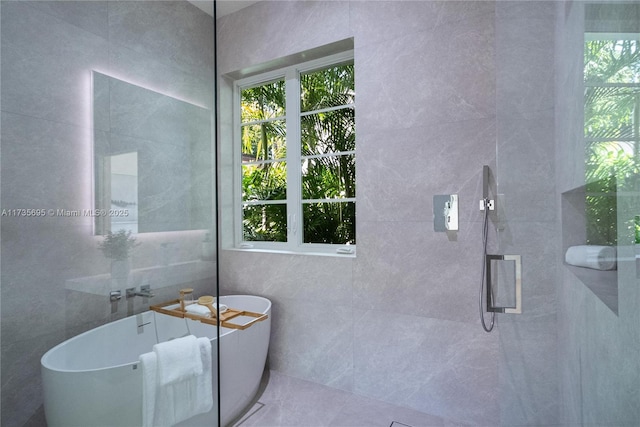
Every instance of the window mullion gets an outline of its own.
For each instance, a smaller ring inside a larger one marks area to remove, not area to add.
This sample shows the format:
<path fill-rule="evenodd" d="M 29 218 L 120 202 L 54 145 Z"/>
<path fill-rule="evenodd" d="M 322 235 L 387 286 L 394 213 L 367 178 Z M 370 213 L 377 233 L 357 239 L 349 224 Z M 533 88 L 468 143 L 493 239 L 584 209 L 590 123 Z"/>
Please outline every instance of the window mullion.
<path fill-rule="evenodd" d="M 293 249 L 299 246 L 302 241 L 301 171 L 300 124 L 300 92 L 299 75 L 296 68 L 291 68 L 287 71 L 285 84 L 286 102 L 287 149 L 287 191 L 288 235 L 288 245 Z"/>
<path fill-rule="evenodd" d="M 241 107 L 241 87 L 236 84 L 234 89 L 233 98 L 233 109 L 239 114 L 234 114 L 233 121 L 234 137 L 234 141 L 239 147 L 233 150 L 233 205 L 234 227 L 234 239 L 236 245 L 240 245 L 244 240 L 243 226 L 242 189 L 242 151 L 241 147 L 242 143 L 241 138 Z"/>

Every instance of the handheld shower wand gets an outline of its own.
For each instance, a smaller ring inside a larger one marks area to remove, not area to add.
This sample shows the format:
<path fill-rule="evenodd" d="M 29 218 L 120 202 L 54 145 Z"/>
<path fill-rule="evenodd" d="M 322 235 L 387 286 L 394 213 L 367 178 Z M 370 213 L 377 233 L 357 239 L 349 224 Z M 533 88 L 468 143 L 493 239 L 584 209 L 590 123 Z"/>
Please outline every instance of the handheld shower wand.
<path fill-rule="evenodd" d="M 491 332 L 495 324 L 495 312 L 491 312 L 490 324 L 487 326 L 485 319 L 483 305 L 483 299 L 485 291 L 486 271 L 487 247 L 488 241 L 489 211 L 495 209 L 494 201 L 489 199 L 489 166 L 485 165 L 483 167 L 483 198 L 480 202 L 480 208 L 484 213 L 482 229 L 482 242 L 483 246 L 482 267 L 482 273 L 479 297 L 479 310 L 480 318 L 483 329 L 487 332 Z M 487 295 L 487 298 L 491 298 L 491 302 L 493 300 L 492 295 Z"/>
<path fill-rule="evenodd" d="M 482 273 L 479 297 L 479 311 L 482 327 L 487 332 L 491 332 L 495 324 L 495 312 L 491 312 L 491 316 L 489 325 L 486 324 L 485 319 L 483 305 L 483 299 L 485 291 L 486 269 L 487 248 L 488 238 L 488 229 L 489 201 L 486 195 L 481 202 L 483 206 L 484 214 L 482 233 L 483 254 L 482 259 Z M 487 295 L 487 297 L 492 299 L 492 295 Z"/>

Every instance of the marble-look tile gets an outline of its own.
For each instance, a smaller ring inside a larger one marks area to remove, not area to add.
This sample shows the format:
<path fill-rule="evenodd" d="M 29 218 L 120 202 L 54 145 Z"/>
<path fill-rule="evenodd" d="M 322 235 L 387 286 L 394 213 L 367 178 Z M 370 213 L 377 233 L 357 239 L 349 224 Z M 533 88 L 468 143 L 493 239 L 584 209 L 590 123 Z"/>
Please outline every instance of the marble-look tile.
<path fill-rule="evenodd" d="M 37 119 L 29 116 L 2 112 L 2 123 L 3 153 L 1 160 L 3 173 L 2 188 L 2 203 L 4 209 L 17 209 L 30 208 L 34 209 L 73 210 L 88 209 L 92 207 L 91 195 L 92 175 L 89 129 L 53 121 Z M 73 218 L 48 214 L 34 220 L 40 223 L 50 223 L 62 225 L 77 224 L 90 225 L 93 218 L 80 216 Z M 75 187 L 78 191 L 67 191 Z M 65 170 L 64 175 L 59 170 Z"/>
<path fill-rule="evenodd" d="M 357 48 L 385 41 L 397 37 L 424 31 L 432 30 L 438 22 L 443 2 L 431 1 L 427 2 L 411 1 L 400 3 L 392 1 L 378 1 L 374 3 L 365 1 L 351 1 L 350 6 L 350 22 Z M 372 25 L 375 21 L 376 25 Z"/>
<path fill-rule="evenodd" d="M 520 322 L 515 320 L 519 316 L 498 315 L 497 327 L 499 332 L 501 347 L 499 359 L 501 425 L 552 425 L 558 418 L 557 352 L 556 321 L 555 315 L 551 314 L 536 321 Z"/>
<path fill-rule="evenodd" d="M 350 1 L 350 21 L 357 48 L 414 33 L 437 30 L 438 27 L 456 24 L 462 21 L 470 21 L 480 16 L 494 14 L 494 5 L 489 2 L 435 1 L 406 1 L 402 2 L 390 1 L 376 1 L 375 3 L 366 1 Z"/>
<path fill-rule="evenodd" d="M 66 309 L 64 286 L 65 280 L 76 275 L 81 276 L 93 260 L 93 268 L 107 264 L 99 261 L 101 257 L 96 247 L 92 248 L 81 238 L 89 232 L 89 228 L 61 227 L 53 227 L 25 221 L 21 224 L 8 224 L 3 220 L 2 235 L 3 267 L 2 272 L 2 335 L 3 343 L 30 338 L 45 333 L 53 333 L 65 325 Z M 105 307 L 107 303 L 105 295 Z"/>
<path fill-rule="evenodd" d="M 341 427 L 352 427 L 369 426 L 388 427 L 394 422 L 416 427 L 463 426 L 457 423 L 404 407 L 357 395 L 286 375 L 274 370 L 265 371 L 257 398 L 257 402 L 236 420 L 232 425 L 237 427 L 244 426 L 279 426 L 302 425 Z M 324 411 L 321 415 L 317 411 Z"/>
<path fill-rule="evenodd" d="M 491 425 L 498 418 L 497 381 L 497 334 L 486 334 L 477 325 L 418 317 L 402 313 L 382 315 L 377 311 L 368 311 L 355 321 L 354 332 L 355 393 L 396 404 L 404 405 L 423 412 L 480 425 Z M 392 366 L 393 374 L 389 373 Z"/>
<path fill-rule="evenodd" d="M 319 257 L 306 255 L 294 255 L 222 250 L 221 255 L 221 285 L 228 292 L 252 293 L 274 299 L 285 298 L 303 302 L 314 302 L 320 305 L 335 305 L 348 306 L 352 304 L 351 295 L 353 258 L 325 257 Z"/>
<path fill-rule="evenodd" d="M 46 421 L 44 409 L 44 405 L 41 405 L 22 427 L 41 427 L 46 425 Z"/>
<path fill-rule="evenodd" d="M 584 57 L 584 4 L 576 2 L 568 9 L 558 7 L 561 18 L 557 20 L 556 34 L 562 34 L 555 41 L 556 51 L 555 55 L 556 73 L 555 104 L 554 109 L 556 113 L 556 163 L 556 179 L 559 192 L 563 192 L 584 185 L 585 179 L 585 162 L 576 159 L 584 159 L 585 148 L 584 143 L 584 96 L 583 79 Z"/>
<path fill-rule="evenodd" d="M 295 1 L 291 2 L 273 1 L 262 1 L 245 9 L 241 12 L 225 16 L 218 20 L 218 66 L 222 74 L 240 70 L 313 48 L 351 37 L 349 26 L 349 1 Z"/>
<path fill-rule="evenodd" d="M 606 307 L 576 278 L 566 271 L 563 278 L 562 291 L 559 295 L 559 362 L 563 379 L 561 389 L 565 404 L 562 413 L 563 420 L 600 425 L 635 425 L 639 418 L 638 407 L 631 402 L 637 401 L 637 385 L 638 360 L 636 356 L 639 348 L 637 329 L 637 312 L 615 315 Z"/>
<path fill-rule="evenodd" d="M 405 425 L 413 427 L 443 427 L 447 425 L 442 418 L 415 410 L 398 406 L 377 400 L 352 394 L 345 400 L 346 404 L 336 415 L 329 425 L 332 427 L 349 427 L 366 426 L 389 427 L 395 422 L 394 427 L 401 427 Z"/>
<path fill-rule="evenodd" d="M 640 349 L 640 338 L 637 331 L 638 318 L 636 314 L 614 316 L 591 295 L 584 306 L 587 313 L 579 338 L 581 373 L 581 390 L 583 401 L 583 415 L 585 423 L 608 425 L 632 425 L 640 420 L 640 411 L 637 405 L 640 392 L 637 387 L 640 360 L 636 357 Z"/>
<path fill-rule="evenodd" d="M 302 301 L 288 298 L 273 299 L 272 330 L 269 357 L 270 367 L 286 374 L 349 391 L 353 389 L 353 310 L 347 305 L 323 304 L 319 302 Z"/>
<path fill-rule="evenodd" d="M 109 3 L 109 35 L 111 43 L 118 45 L 124 45 L 137 52 L 152 55 L 158 60 L 164 61 L 173 67 L 196 74 L 200 73 L 194 70 L 212 70 L 214 61 L 212 44 L 213 38 L 213 21 L 211 17 L 187 2 L 179 1 L 143 2 L 114 1 Z"/>
<path fill-rule="evenodd" d="M 106 39 L 108 36 L 108 16 L 107 11 L 108 5 L 108 1 L 91 1 L 87 2 L 65 1 L 58 0 L 56 1 L 28 1 L 29 5 L 42 11 L 99 36 Z"/>
<path fill-rule="evenodd" d="M 42 388 L 40 372 L 40 360 L 43 354 L 61 340 L 60 333 L 42 333 L 35 337 L 11 342 L 6 342 L 3 335 L 2 353 L 0 359 L 2 363 L 2 400 L 1 404 L 2 410 L 1 422 L 3 426 L 12 427 L 22 427 L 28 421 L 32 414 L 36 412 L 41 408 L 42 402 L 40 397 Z"/>
<path fill-rule="evenodd" d="M 111 304 L 107 302 L 107 295 L 95 295 L 84 292 L 65 290 L 65 303 L 64 310 L 66 330 L 67 334 L 64 338 L 70 338 L 74 336 L 98 326 L 106 323 L 111 320 Z M 118 303 L 115 307 L 125 304 Z"/>
<path fill-rule="evenodd" d="M 340 259 L 333 257 L 322 257 L 230 251 L 222 251 L 221 256 L 221 294 L 246 293 L 268 297 L 273 303 L 272 337 L 270 355 L 270 363 L 273 368 L 294 376 L 348 390 L 352 389 L 352 304 L 351 295 L 352 259 Z"/>
<path fill-rule="evenodd" d="M 355 51 L 355 61 L 358 71 L 357 84 L 358 95 L 357 126 L 371 131 L 428 126 L 441 123 L 480 119 L 495 116 L 495 82 L 493 40 L 493 16 L 484 14 L 473 20 L 445 26 L 441 31 L 417 33 L 395 38 L 391 40 L 363 47 Z"/>
<path fill-rule="evenodd" d="M 498 2 L 496 6 L 496 83 L 497 111 L 499 117 L 529 117 L 537 111 L 552 110 L 554 105 L 554 29 L 553 10 L 554 6 L 552 2 Z"/>
<path fill-rule="evenodd" d="M 640 9 L 636 3 L 629 3 L 597 4 L 587 4 L 585 8 L 586 14 L 585 20 L 587 30 L 591 32 L 606 32 L 629 33 L 636 33 L 640 31 Z"/>
<path fill-rule="evenodd" d="M 126 46 L 110 44 L 109 49 L 109 66 L 103 70 L 98 70 L 128 82 L 171 97 L 175 98 L 212 110 L 214 105 L 213 94 L 214 73 L 212 69 L 187 69 L 179 68 L 163 59 L 148 53 L 139 52 Z"/>
<path fill-rule="evenodd" d="M 460 199 L 460 219 L 481 221 L 477 203 L 482 197 L 482 171 L 485 164 L 492 165 L 495 161 L 495 124 L 491 118 L 452 123 L 435 123 L 430 126 L 421 126 L 388 130 L 371 131 L 366 127 L 359 133 L 357 162 L 358 174 L 358 221 L 431 221 L 433 217 L 433 194 L 458 194 Z"/>
<path fill-rule="evenodd" d="M 553 109 L 542 114 L 538 114 L 531 120 L 503 119 L 499 117 L 497 145 L 497 170 L 498 192 L 504 195 L 505 204 L 501 210 L 507 221 L 523 222 L 528 221 L 551 221 L 555 219 L 555 180 L 551 179 L 555 174 L 555 158 L 548 156 L 553 150 L 554 145 L 553 120 Z M 545 127 L 544 123 L 550 124 Z"/>
<path fill-rule="evenodd" d="M 62 122 L 84 127 L 88 127 L 90 122 L 90 68 L 107 64 L 108 43 L 105 39 L 39 11 L 19 2 L 2 2 L 2 110 L 24 115 Z"/>
<path fill-rule="evenodd" d="M 350 393 L 322 386 L 290 376 L 280 374 L 272 370 L 268 375 L 266 385 L 258 398 L 258 403 L 234 426 L 274 426 L 329 426 L 336 413 L 347 404 Z"/>
<path fill-rule="evenodd" d="M 382 223 L 373 222 L 360 224 L 364 235 L 355 265 L 354 278 L 354 306 L 363 309 L 373 309 L 390 316 L 397 313 L 478 324 L 478 297 L 481 280 L 482 252 L 481 227 L 478 223 L 460 222 L 462 231 L 456 240 L 449 240 L 445 233 L 434 233 L 432 222 L 415 222 L 408 224 L 397 222 Z"/>

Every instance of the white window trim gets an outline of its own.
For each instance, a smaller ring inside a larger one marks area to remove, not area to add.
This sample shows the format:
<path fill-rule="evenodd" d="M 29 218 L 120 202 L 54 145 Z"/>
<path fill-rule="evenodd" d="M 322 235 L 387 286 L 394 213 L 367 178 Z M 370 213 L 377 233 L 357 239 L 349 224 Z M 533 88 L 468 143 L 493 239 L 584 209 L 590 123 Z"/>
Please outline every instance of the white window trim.
<path fill-rule="evenodd" d="M 356 257 L 356 245 L 346 245 L 307 243 L 302 243 L 302 234 L 299 230 L 302 213 L 302 203 L 301 194 L 296 194 L 301 187 L 299 170 L 292 174 L 292 168 L 300 165 L 302 160 L 300 150 L 287 150 L 286 162 L 287 166 L 287 242 L 243 241 L 242 209 L 242 171 L 241 150 L 237 148 L 241 137 L 241 118 L 238 113 L 241 108 L 241 91 L 246 88 L 260 85 L 281 79 L 285 80 L 286 105 L 300 105 L 300 90 L 298 77 L 300 73 L 318 70 L 343 63 L 354 61 L 353 49 L 321 58 L 234 81 L 233 93 L 233 197 L 234 249 L 244 251 L 289 253 L 298 254 L 331 255 L 343 257 Z M 287 141 L 300 141 L 300 112 L 296 111 L 297 120 L 286 121 Z M 289 115 L 289 106 L 285 111 Z M 356 198 L 344 201 L 356 201 Z M 293 214 L 291 208 L 295 208 Z"/>

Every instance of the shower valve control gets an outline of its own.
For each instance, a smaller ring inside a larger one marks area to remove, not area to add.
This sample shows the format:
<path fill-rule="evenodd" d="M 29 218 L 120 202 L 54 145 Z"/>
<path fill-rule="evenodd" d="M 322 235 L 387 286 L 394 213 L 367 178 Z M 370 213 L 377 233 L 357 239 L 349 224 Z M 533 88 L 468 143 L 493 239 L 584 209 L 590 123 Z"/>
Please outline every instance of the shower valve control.
<path fill-rule="evenodd" d="M 453 194 L 445 204 L 444 210 L 445 224 L 446 229 L 450 231 L 454 231 L 458 230 L 458 194 Z"/>

